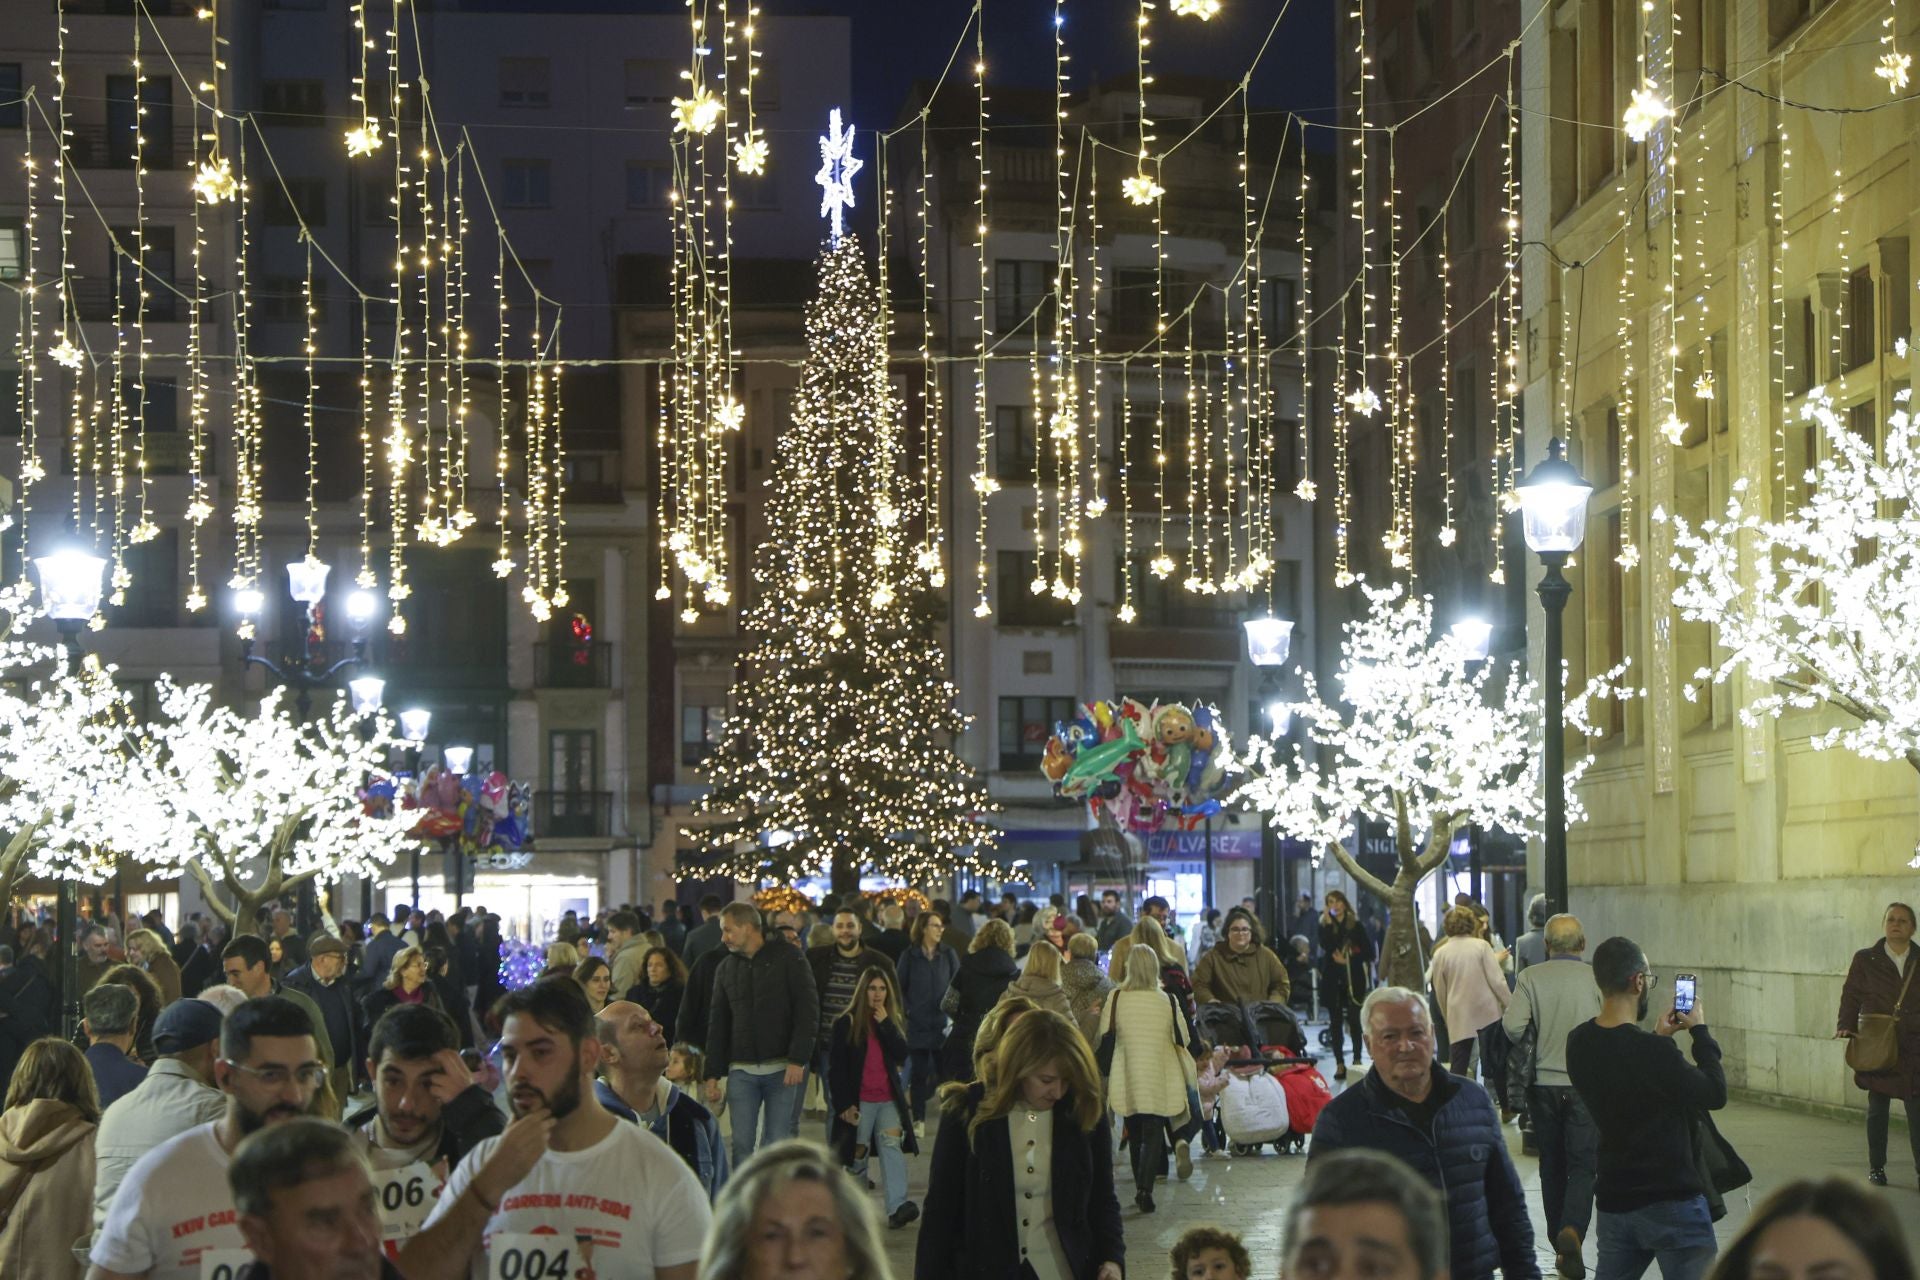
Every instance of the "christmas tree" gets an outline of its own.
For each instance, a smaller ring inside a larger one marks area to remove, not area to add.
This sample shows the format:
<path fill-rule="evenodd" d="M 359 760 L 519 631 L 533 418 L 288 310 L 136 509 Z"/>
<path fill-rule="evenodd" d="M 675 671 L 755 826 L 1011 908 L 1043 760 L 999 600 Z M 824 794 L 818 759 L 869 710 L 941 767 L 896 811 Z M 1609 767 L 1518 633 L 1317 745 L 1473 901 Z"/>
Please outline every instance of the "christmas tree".
<path fill-rule="evenodd" d="M 807 354 L 789 428 L 778 443 L 775 478 L 767 507 L 769 535 L 753 559 L 755 597 L 744 620 L 752 643 L 723 738 L 703 771 L 712 789 L 695 811 L 704 820 L 682 832 L 700 847 L 706 872 L 781 882 L 830 869 L 835 891 L 854 889 L 863 872 L 919 884 L 961 871 L 999 875 L 989 858 L 994 832 L 979 820 L 992 807 L 976 776 L 950 745 L 968 723 L 956 708 L 935 631 L 945 614 L 940 564 L 910 550 L 918 509 L 899 472 L 900 404 L 891 385 L 881 306 L 854 239 L 833 242 L 820 263 L 820 291 L 806 315 Z"/>

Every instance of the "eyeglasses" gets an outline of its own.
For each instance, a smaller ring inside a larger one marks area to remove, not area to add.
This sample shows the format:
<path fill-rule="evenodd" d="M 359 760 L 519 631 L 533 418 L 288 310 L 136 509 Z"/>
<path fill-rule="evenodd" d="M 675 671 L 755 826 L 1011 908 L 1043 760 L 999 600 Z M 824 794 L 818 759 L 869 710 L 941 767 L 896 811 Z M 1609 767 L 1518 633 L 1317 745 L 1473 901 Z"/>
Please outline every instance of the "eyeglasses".
<path fill-rule="evenodd" d="M 1659 979 L 1659 975 L 1651 970 L 1643 971 L 1642 975 L 1646 980 L 1647 989 L 1650 991 L 1658 985 Z"/>
<path fill-rule="evenodd" d="M 221 1059 L 230 1069 L 243 1073 L 269 1088 L 283 1088 L 290 1080 L 296 1081 L 304 1088 L 317 1090 L 325 1083 L 328 1073 L 327 1068 L 318 1064 L 309 1064 L 291 1069 L 280 1066 L 257 1068 L 228 1059 Z"/>

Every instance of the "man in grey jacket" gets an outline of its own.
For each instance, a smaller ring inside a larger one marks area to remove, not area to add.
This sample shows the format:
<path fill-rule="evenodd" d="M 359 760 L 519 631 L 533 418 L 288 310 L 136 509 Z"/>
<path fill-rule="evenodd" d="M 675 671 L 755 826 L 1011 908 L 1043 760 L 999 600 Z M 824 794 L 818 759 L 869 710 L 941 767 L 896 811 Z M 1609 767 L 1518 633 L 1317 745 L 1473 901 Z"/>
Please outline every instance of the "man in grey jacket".
<path fill-rule="evenodd" d="M 1568 913 L 1549 918 L 1544 927 L 1545 961 L 1522 970 L 1502 1023 L 1509 1037 L 1518 1043 L 1531 1023 L 1536 1033 L 1535 1074 L 1526 1100 L 1539 1150 L 1541 1191 L 1548 1236 L 1555 1249 L 1560 1274 L 1571 1280 L 1583 1280 L 1586 1271 L 1580 1247 L 1592 1221 L 1599 1131 L 1566 1072 L 1567 1034 L 1600 1014 L 1602 999 L 1590 968 L 1583 958 L 1587 943 L 1580 920 Z"/>
<path fill-rule="evenodd" d="M 760 912 L 747 902 L 728 903 L 719 914 L 723 944 L 731 954 L 721 962 L 716 977 L 705 1047 L 709 1102 L 720 1101 L 724 1079 L 733 1125 L 733 1168 L 739 1168 L 756 1149 L 755 1130 L 761 1129 L 760 1146 L 796 1136 L 807 1065 L 812 1061 L 818 1028 L 819 1004 L 813 973 L 803 952 L 778 937 L 767 937 Z"/>

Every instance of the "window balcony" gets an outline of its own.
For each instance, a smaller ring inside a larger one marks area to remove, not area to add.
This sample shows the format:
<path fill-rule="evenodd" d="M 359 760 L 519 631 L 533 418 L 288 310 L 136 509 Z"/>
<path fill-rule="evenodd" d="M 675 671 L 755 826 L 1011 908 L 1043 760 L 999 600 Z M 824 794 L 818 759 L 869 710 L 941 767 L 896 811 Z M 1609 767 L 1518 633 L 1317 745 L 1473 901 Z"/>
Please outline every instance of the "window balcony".
<path fill-rule="evenodd" d="M 604 642 L 576 643 L 536 643 L 534 653 L 536 687 L 548 689 L 611 689 L 613 685 L 613 645 Z"/>
<path fill-rule="evenodd" d="M 578 839 L 605 838 L 611 835 L 613 794 L 605 791 L 540 791 L 535 795 L 533 832 L 535 839 Z"/>

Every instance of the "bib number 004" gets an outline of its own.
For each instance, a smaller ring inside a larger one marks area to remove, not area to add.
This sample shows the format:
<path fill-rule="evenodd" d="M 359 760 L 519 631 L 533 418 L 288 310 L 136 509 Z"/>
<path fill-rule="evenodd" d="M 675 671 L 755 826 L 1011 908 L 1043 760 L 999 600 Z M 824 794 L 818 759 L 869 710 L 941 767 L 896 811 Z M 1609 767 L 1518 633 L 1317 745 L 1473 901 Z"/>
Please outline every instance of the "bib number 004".
<path fill-rule="evenodd" d="M 489 1280 L 571 1280 L 573 1259 L 578 1246 L 570 1238 L 551 1235 L 503 1234 L 492 1237 Z"/>

